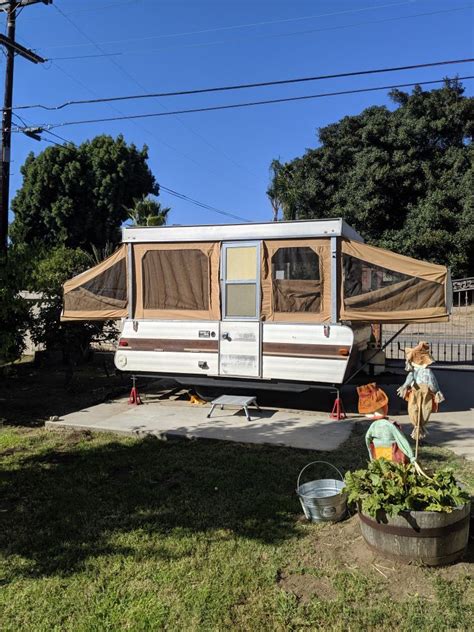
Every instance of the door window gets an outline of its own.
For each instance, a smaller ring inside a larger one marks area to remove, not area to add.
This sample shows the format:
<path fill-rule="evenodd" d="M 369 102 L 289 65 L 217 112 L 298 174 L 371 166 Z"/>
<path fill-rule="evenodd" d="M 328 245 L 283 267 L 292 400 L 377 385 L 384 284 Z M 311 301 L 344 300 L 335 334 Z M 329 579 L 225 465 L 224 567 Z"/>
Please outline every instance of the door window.
<path fill-rule="evenodd" d="M 224 318 L 233 318 L 254 319 L 258 318 L 259 298 L 258 286 L 259 282 L 259 244 L 226 244 L 224 248 L 224 277 L 223 282 L 224 312 Z"/>

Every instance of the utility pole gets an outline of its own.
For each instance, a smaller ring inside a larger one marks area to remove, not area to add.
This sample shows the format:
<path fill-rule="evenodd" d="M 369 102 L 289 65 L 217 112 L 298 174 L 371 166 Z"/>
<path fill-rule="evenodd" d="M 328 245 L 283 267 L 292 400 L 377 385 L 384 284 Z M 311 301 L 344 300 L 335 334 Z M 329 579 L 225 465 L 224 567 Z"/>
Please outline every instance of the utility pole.
<path fill-rule="evenodd" d="M 11 135 L 13 92 L 14 66 L 15 54 L 19 54 L 33 63 L 40 63 L 46 60 L 15 42 L 15 36 L 17 9 L 39 2 L 50 4 L 53 0 L 9 0 L 0 2 L 0 9 L 7 12 L 7 36 L 0 36 L 0 45 L 4 45 L 7 50 L 7 55 L 5 77 L 4 100 L 2 119 L 1 142 L 0 202 L 0 255 L 6 254 L 8 241 L 8 221 L 11 153 Z"/>
<path fill-rule="evenodd" d="M 5 254 L 7 250 L 9 197 L 10 173 L 11 147 L 11 133 L 12 111 L 14 64 L 15 53 L 12 47 L 7 47 L 7 53 L 5 77 L 4 100 L 4 104 L 2 118 L 2 127 L 1 144 L 2 148 L 1 165 L 0 208 L 0 234 L 1 240 L 0 247 Z M 11 41 L 15 41 L 16 15 L 16 4 L 11 2 L 7 11 L 7 38 Z"/>

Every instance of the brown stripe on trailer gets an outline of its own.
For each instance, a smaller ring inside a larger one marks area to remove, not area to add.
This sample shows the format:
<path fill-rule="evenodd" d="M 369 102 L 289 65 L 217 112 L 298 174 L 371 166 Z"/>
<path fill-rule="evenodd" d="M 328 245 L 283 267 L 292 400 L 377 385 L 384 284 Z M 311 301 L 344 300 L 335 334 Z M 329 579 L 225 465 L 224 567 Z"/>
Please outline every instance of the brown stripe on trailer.
<path fill-rule="evenodd" d="M 303 344 L 293 343 L 267 342 L 263 342 L 263 355 L 293 357 L 305 357 L 327 359 L 337 359 L 346 358 L 350 355 L 351 347 L 342 345 Z"/>
<path fill-rule="evenodd" d="M 165 339 L 143 338 L 122 338 L 119 342 L 119 348 L 123 350 L 155 351 L 164 352 L 218 352 L 218 340 L 182 339 Z"/>

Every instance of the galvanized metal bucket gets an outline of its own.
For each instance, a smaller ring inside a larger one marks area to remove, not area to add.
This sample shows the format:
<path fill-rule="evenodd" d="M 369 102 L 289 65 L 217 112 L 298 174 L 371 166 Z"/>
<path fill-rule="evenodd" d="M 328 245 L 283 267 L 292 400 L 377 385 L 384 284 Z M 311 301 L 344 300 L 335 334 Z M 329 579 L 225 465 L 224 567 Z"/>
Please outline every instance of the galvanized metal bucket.
<path fill-rule="evenodd" d="M 310 463 L 303 468 L 299 474 L 297 481 L 296 492 L 300 500 L 305 515 L 307 519 L 313 522 L 335 522 L 341 520 L 346 515 L 347 507 L 347 494 L 343 493 L 344 483 L 342 474 L 335 466 L 327 462 L 321 461 L 316 461 Z M 301 476 L 305 470 L 315 464 L 324 464 L 335 470 L 338 474 L 341 480 L 333 479 L 322 479 L 310 481 L 300 485 Z"/>

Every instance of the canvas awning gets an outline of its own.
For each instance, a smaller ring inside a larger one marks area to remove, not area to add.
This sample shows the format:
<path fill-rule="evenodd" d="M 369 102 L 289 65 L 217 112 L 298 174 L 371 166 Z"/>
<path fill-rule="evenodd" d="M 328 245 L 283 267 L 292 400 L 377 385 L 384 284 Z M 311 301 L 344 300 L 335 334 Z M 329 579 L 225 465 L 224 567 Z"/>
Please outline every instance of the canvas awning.
<path fill-rule="evenodd" d="M 341 320 L 383 323 L 437 322 L 448 320 L 451 307 L 451 288 L 449 271 L 443 266 L 418 260 L 359 242 L 343 239 L 341 249 L 342 254 L 341 277 L 342 275 L 340 316 Z"/>
<path fill-rule="evenodd" d="M 118 319 L 126 316 L 128 304 L 127 295 L 127 245 L 122 245 L 115 253 L 99 264 L 66 282 L 64 286 L 64 306 L 61 321 L 103 320 Z"/>

